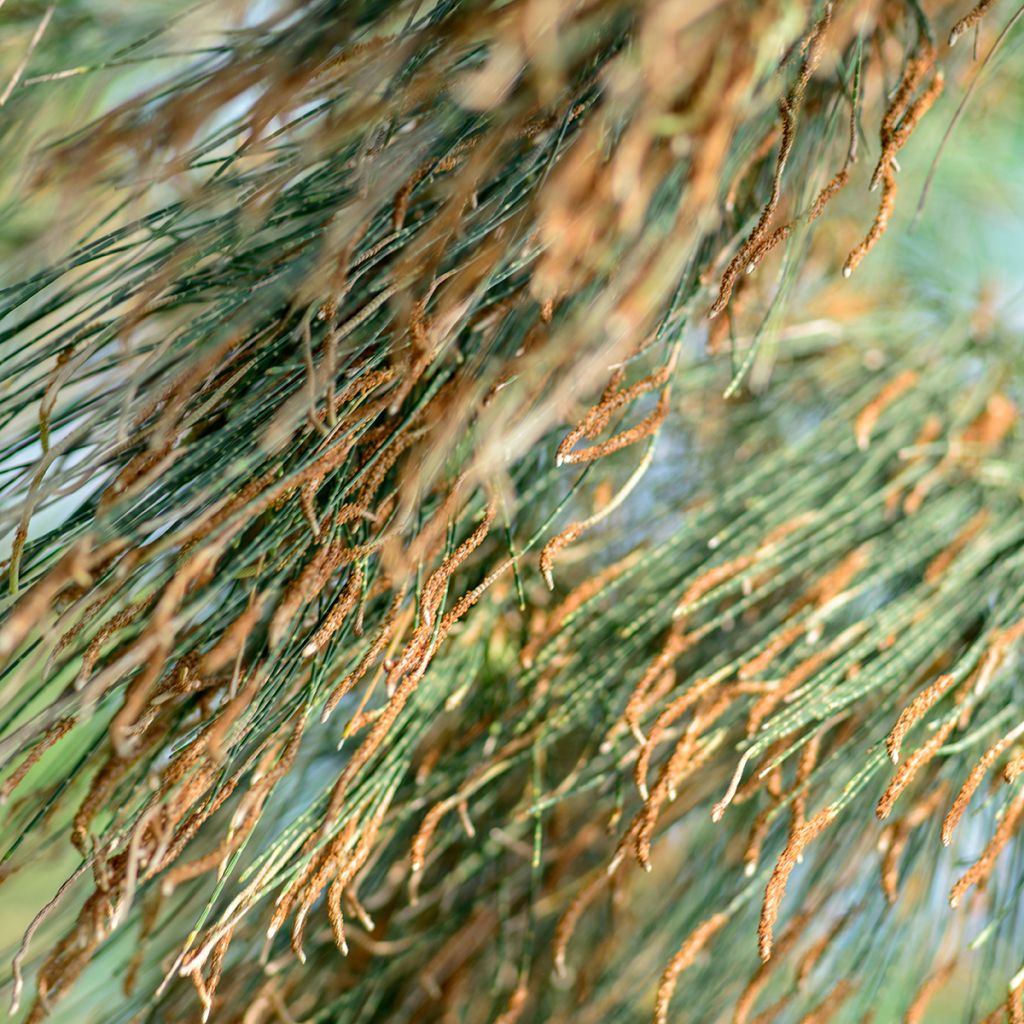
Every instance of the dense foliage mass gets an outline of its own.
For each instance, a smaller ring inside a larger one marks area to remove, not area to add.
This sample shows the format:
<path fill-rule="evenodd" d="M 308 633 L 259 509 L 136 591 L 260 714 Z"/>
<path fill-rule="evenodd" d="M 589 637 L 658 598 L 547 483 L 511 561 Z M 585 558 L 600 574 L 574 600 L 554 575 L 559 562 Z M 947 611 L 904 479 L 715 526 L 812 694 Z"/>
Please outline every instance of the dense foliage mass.
<path fill-rule="evenodd" d="M 1021 72 L 1010 59 L 1018 14 L 960 0 L 574 0 L 332 0 L 112 13 L 95 4 L 11 4 L 0 179 L 11 187 L 0 294 L 0 531 L 10 548 L 0 622 L 0 880 L 9 893 L 55 861 L 68 879 L 36 898 L 7 988 L 24 1019 L 82 1021 L 659 1021 L 1022 1021 L 1024 721 L 1016 701 L 1024 639 L 1024 441 L 1018 423 L 1024 368 L 1004 279 L 974 281 L 956 251 L 985 235 L 981 180 L 1003 183 L 1003 222 L 1024 224 L 1019 131 L 972 153 L 953 134 L 981 85 L 1019 126 Z M 923 132 L 930 160 L 946 126 L 930 196 L 900 185 Z M 921 196 L 918 248 L 885 251 Z M 1005 147 L 1019 176 L 984 177 Z"/>

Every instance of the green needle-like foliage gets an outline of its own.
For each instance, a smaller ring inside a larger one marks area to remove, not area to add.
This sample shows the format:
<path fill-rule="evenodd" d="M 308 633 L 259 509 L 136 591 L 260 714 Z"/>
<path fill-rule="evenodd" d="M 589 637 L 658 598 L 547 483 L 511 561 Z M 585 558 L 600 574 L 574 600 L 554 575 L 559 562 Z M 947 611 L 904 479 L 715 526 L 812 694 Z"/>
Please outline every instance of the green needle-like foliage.
<path fill-rule="evenodd" d="M 1024 193 L 1017 13 L 956 1 L 325 0 L 116 10 L 85 1 L 50 6 L 10 1 L 0 86 L 7 227 L 0 236 L 0 528 L 8 548 L 0 617 L 0 883 L 29 913 L 0 934 L 14 958 L 6 992 L 22 1020 L 97 1021 L 748 1022 L 1022 1020 L 1024 733 L 1019 667 L 1024 644 L 1024 359 L 1018 335 Z"/>

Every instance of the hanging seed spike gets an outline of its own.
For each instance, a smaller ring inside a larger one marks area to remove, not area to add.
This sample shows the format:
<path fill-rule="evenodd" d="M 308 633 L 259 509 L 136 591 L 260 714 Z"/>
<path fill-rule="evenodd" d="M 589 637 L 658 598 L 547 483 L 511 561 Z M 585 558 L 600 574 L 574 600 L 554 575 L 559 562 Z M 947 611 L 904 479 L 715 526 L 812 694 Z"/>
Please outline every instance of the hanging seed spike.
<path fill-rule="evenodd" d="M 424 623 L 413 634 L 400 661 L 389 673 L 389 680 L 394 683 L 394 689 L 387 704 L 375 719 L 369 734 L 351 756 L 336 783 L 331 795 L 327 817 L 331 818 L 341 807 L 349 784 L 380 747 L 424 675 L 434 653 L 455 620 L 450 612 L 442 622 L 437 623 L 436 628 Z M 482 541 L 484 534 L 478 529 L 471 538 L 475 545 Z M 466 549 L 467 542 L 459 549 L 465 558 L 472 548 Z M 436 600 L 439 604 L 448 585 L 445 578 L 444 587 Z M 497 507 L 493 501 L 489 509 L 491 520 Z"/>
<path fill-rule="evenodd" d="M 134 759 L 122 759 L 112 752 L 101 765 L 73 816 L 71 827 L 71 842 L 83 856 L 89 856 L 87 841 L 91 822 L 105 800 L 141 754 L 140 750 Z"/>
<path fill-rule="evenodd" d="M 695 681 L 667 705 L 652 725 L 638 755 L 634 768 L 634 778 L 642 799 L 646 801 L 649 796 L 646 782 L 650 760 L 656 746 L 670 725 L 701 700 L 704 696 L 724 679 L 723 672 Z"/>
<path fill-rule="evenodd" d="M 631 693 L 622 716 L 609 732 L 604 744 L 611 744 L 613 735 L 623 726 L 629 729 L 637 743 L 642 746 L 648 742 L 641 724 L 641 717 L 651 704 L 675 686 L 675 671 L 669 667 L 664 669 L 652 662 Z"/>
<path fill-rule="evenodd" d="M 916 127 L 920 119 L 930 108 L 943 92 L 945 83 L 943 71 L 936 69 L 931 81 L 926 89 L 910 107 L 893 134 L 890 144 L 894 152 L 890 159 L 893 166 L 896 171 L 900 169 L 895 157 L 895 152 L 902 148 Z"/>
<path fill-rule="evenodd" d="M 614 868 L 610 866 L 607 870 L 597 870 L 589 882 L 585 883 L 573 899 L 556 924 L 553 937 L 553 957 L 555 974 L 564 979 L 568 974 L 566 962 L 567 947 L 585 910 L 609 883 L 609 877 L 617 868 L 617 862 Z"/>
<path fill-rule="evenodd" d="M 362 591 L 364 577 L 362 569 L 357 563 L 350 574 L 344 589 L 328 612 L 326 617 L 314 636 L 302 650 L 302 656 L 306 658 L 312 657 L 326 645 L 330 639 L 341 627 L 350 612 L 355 606 Z"/>
<path fill-rule="evenodd" d="M 808 223 L 812 223 L 822 216 L 827 206 L 836 195 L 847 185 L 849 178 L 849 169 L 845 166 L 833 176 L 820 191 L 815 199 L 807 216 Z"/>
<path fill-rule="evenodd" d="M 257 593 L 254 589 L 250 600 L 243 611 L 226 627 L 211 649 L 205 655 L 202 662 L 202 672 L 213 674 L 238 657 L 244 650 L 246 642 L 260 620 L 266 607 L 267 595 Z"/>
<path fill-rule="evenodd" d="M 495 1020 L 494 1024 L 518 1024 L 521 1017 L 526 1007 L 529 996 L 529 987 L 528 980 L 524 979 L 519 981 L 510 996 L 504 1010 Z"/>
<path fill-rule="evenodd" d="M 808 740 L 800 752 L 791 792 L 795 792 L 806 789 L 806 785 L 818 763 L 821 745 L 826 728 L 815 732 Z"/>
<path fill-rule="evenodd" d="M 590 447 L 574 450 L 567 455 L 561 456 L 558 465 L 591 462 L 605 457 L 657 434 L 664 422 L 668 412 L 668 393 L 663 389 L 655 408 L 651 413 L 633 427 L 628 428 L 600 443 Z"/>
<path fill-rule="evenodd" d="M 372 933 L 376 927 L 375 922 L 360 901 L 356 892 L 351 888 L 346 888 L 345 893 L 345 898 L 348 902 L 349 909 L 367 932 Z"/>
<path fill-rule="evenodd" d="M 941 840 L 944 846 L 949 846 L 952 840 L 953 833 L 963 816 L 972 797 L 990 768 L 1010 745 L 1024 733 L 1023 722 L 1001 738 L 986 751 L 972 769 L 962 786 L 942 823 Z"/>
<path fill-rule="evenodd" d="M 899 169 L 895 157 L 896 151 L 903 146 L 922 116 L 929 110 L 944 89 L 944 77 L 941 71 L 936 71 L 929 86 L 907 111 L 899 127 L 884 121 L 881 135 L 883 152 L 872 180 L 872 189 L 882 184 L 882 196 L 876 217 L 865 239 L 851 251 L 843 268 L 843 275 L 848 278 L 885 232 L 895 207 L 896 189 L 895 171 Z M 932 59 L 930 52 L 910 62 L 907 74 L 886 118 L 897 116 L 897 101 L 902 100 L 904 84 L 910 83 L 908 91 L 912 91 L 924 69 L 921 62 L 931 65 Z"/>
<path fill-rule="evenodd" d="M 152 877 L 158 871 L 178 859 L 187 845 L 206 821 L 215 814 L 231 795 L 243 777 L 244 772 L 240 769 L 225 782 L 220 783 L 219 788 L 214 789 L 214 784 L 220 782 L 221 772 L 211 769 L 197 798 L 195 793 L 189 803 L 195 803 L 200 797 L 211 794 L 206 804 L 191 812 L 178 827 L 173 835 L 162 860 L 158 863 L 154 861 L 147 869 L 147 877 Z M 183 806 L 182 813 L 188 808 Z"/>
<path fill-rule="evenodd" d="M 1006 1002 L 1002 1001 L 992 1012 L 988 1014 L 981 1020 L 980 1024 L 1007 1024 L 1007 1009 Z"/>
<path fill-rule="evenodd" d="M 306 721 L 305 716 L 299 716 L 282 751 L 273 744 L 267 751 L 251 778 L 250 788 L 239 807 L 242 817 L 216 848 L 205 856 L 184 864 L 179 863 L 166 872 L 162 884 L 163 891 L 168 892 L 181 882 L 217 867 L 221 878 L 228 858 L 247 841 L 249 836 L 258 823 L 265 801 L 275 786 L 289 771 L 298 753 Z M 159 864 L 159 858 L 154 858 L 154 864 Z"/>
<path fill-rule="evenodd" d="M 882 196 L 877 214 L 864 240 L 850 252 L 842 270 L 843 276 L 849 278 L 860 263 L 884 234 L 895 208 L 896 193 L 897 189 L 895 175 L 890 167 L 883 172 L 882 181 Z"/>
<path fill-rule="evenodd" d="M 754 273 L 759 265 L 767 255 L 780 245 L 784 244 L 792 234 L 794 226 L 793 222 L 787 222 L 777 228 L 760 242 L 750 253 L 747 258 L 748 262 L 744 270 L 745 274 L 750 275 Z"/>
<path fill-rule="evenodd" d="M 310 856 L 305 866 L 288 887 L 280 892 L 275 901 L 275 908 L 265 934 L 268 940 L 272 940 L 280 930 L 290 913 L 303 888 L 304 884 L 316 871 L 319 858 L 314 856 Z M 351 821 L 353 829 L 355 823 Z"/>
<path fill-rule="evenodd" d="M 315 502 L 317 492 L 321 484 L 321 480 L 311 480 L 302 486 L 299 492 L 301 508 L 310 528 L 314 541 L 320 541 L 321 526 L 316 513 Z"/>
<path fill-rule="evenodd" d="M 886 740 L 886 749 L 893 764 L 899 764 L 902 742 L 910 730 L 954 685 L 958 681 L 956 673 L 945 673 L 918 693 L 899 715 Z"/>
<path fill-rule="evenodd" d="M 1012 838 L 1024 813 L 1024 793 L 1018 793 L 1005 810 L 992 837 L 981 855 L 953 886 L 949 895 L 950 906 L 955 909 L 963 896 L 971 887 L 982 884 L 989 876 L 999 855 Z"/>
<path fill-rule="evenodd" d="M 650 872 L 653 867 L 650 854 L 655 831 L 664 803 L 675 799 L 678 783 L 701 766 L 722 737 L 701 746 L 700 739 L 702 731 L 712 724 L 732 704 L 733 696 L 726 694 L 709 707 L 704 714 L 697 714 L 679 741 L 671 756 L 662 767 L 655 787 L 634 819 L 628 834 L 633 840 L 634 852 L 638 862 L 645 871 Z"/>
<path fill-rule="evenodd" d="M 427 848 L 443 816 L 456 805 L 450 797 L 449 799 L 437 802 L 427 813 L 413 838 L 410 854 L 410 871 L 416 873 L 422 871 L 425 861 Z"/>
<path fill-rule="evenodd" d="M 820 61 L 822 42 L 832 19 L 833 4 L 830 0 L 825 5 L 822 16 L 805 38 L 804 56 L 798 76 L 791 90 L 778 104 L 781 121 L 780 146 L 774 171 L 770 195 L 755 226 L 728 265 L 720 281 L 718 296 L 708 313 L 709 319 L 713 319 L 721 313 L 729 303 L 737 279 L 750 264 L 752 255 L 759 249 L 778 206 L 782 190 L 782 178 L 794 144 L 798 115 L 807 85 Z"/>
<path fill-rule="evenodd" d="M 321 722 L 326 722 L 333 711 L 341 701 L 359 682 L 369 670 L 388 644 L 394 645 L 401 633 L 397 628 L 398 613 L 405 596 L 404 588 L 394 595 L 391 605 L 380 626 L 377 635 L 355 668 L 347 675 L 342 680 L 329 696 L 321 714 Z"/>
<path fill-rule="evenodd" d="M 214 946 L 210 958 L 210 964 L 206 979 L 203 979 L 200 968 L 196 967 L 190 976 L 194 984 L 202 1006 L 202 1020 L 205 1024 L 210 1018 L 214 998 L 221 976 L 224 958 L 231 941 L 233 930 L 228 930 Z"/>
<path fill-rule="evenodd" d="M 18 1012 L 23 985 L 23 978 L 21 967 L 35 933 L 49 916 L 78 879 L 90 867 L 87 860 L 76 868 L 61 885 L 54 897 L 37 913 L 23 935 L 19 947 L 12 960 L 11 967 L 13 983 L 9 1013 L 12 1017 Z"/>
<path fill-rule="evenodd" d="M 695 928 L 684 941 L 663 972 L 657 992 L 654 1017 L 655 1024 L 667 1024 L 669 1006 L 680 976 L 687 969 L 691 966 L 707 944 L 714 936 L 729 920 L 729 914 L 720 912 L 707 919 Z"/>
<path fill-rule="evenodd" d="M 900 764 L 891 781 L 876 806 L 876 814 L 879 820 L 884 820 L 889 816 L 896 800 L 914 778 L 921 767 L 931 761 L 956 726 L 960 716 L 954 716 L 943 723 L 930 739 Z"/>
<path fill-rule="evenodd" d="M 589 449 L 575 450 L 575 445 L 583 438 L 594 439 L 608 426 L 614 413 L 633 403 L 636 399 L 654 390 L 663 389 L 669 380 L 670 367 L 663 367 L 625 388 L 619 387 L 625 376 L 625 369 L 620 367 L 612 376 L 599 402 L 590 408 L 578 425 L 562 440 L 556 451 L 556 466 L 593 460 L 602 457 L 603 452 L 595 454 L 605 446 L 599 445 Z M 609 445 L 611 440 L 603 443 Z"/>
<path fill-rule="evenodd" d="M 421 612 L 425 625 L 429 626 L 437 607 L 440 603 L 442 591 L 447 588 L 450 579 L 457 569 L 480 545 L 489 533 L 497 513 L 497 500 L 492 498 L 486 507 L 483 519 L 470 536 L 449 555 L 444 558 L 439 566 L 428 578 L 422 589 Z"/>
<path fill-rule="evenodd" d="M 76 716 L 68 716 L 58 720 L 48 728 L 40 739 L 25 757 L 21 763 L 0 786 L 0 807 L 5 805 L 14 791 L 48 750 L 52 747 L 70 731 L 76 723 Z"/>
<path fill-rule="evenodd" d="M 948 46 L 953 47 L 962 35 L 979 24 L 985 15 L 994 4 L 995 0 L 980 0 L 972 10 L 955 24 L 951 30 L 948 39 Z"/>
<path fill-rule="evenodd" d="M 650 439 L 644 454 L 630 476 L 609 502 L 585 520 L 571 524 L 545 545 L 540 554 L 539 563 L 542 574 L 549 589 L 553 589 L 554 584 L 553 575 L 554 556 L 561 549 L 574 541 L 585 532 L 601 522 L 618 509 L 635 488 L 646 473 L 653 460 L 654 444 L 657 435 L 656 430 L 650 434 Z M 659 401 L 659 409 L 667 402 L 667 388 Z"/>
<path fill-rule="evenodd" d="M 770 877 L 766 888 L 758 930 L 758 949 L 762 961 L 767 962 L 772 956 L 773 931 L 790 874 L 808 843 L 821 834 L 835 818 L 837 813 L 833 806 L 827 806 L 816 814 L 808 821 L 792 831 L 785 848 L 782 852 Z"/>
<path fill-rule="evenodd" d="M 934 50 L 925 42 L 921 50 L 907 61 L 904 74 L 883 116 L 879 132 L 882 151 L 871 180 L 870 188 L 873 192 L 881 182 L 886 169 L 900 170 L 894 159 L 901 145 L 896 142 L 901 123 L 907 123 L 912 116 L 913 105 L 911 99 L 915 91 L 934 62 Z M 917 117 L 912 119 L 916 123 Z"/>
<path fill-rule="evenodd" d="M 93 668 L 101 653 L 103 647 L 116 633 L 135 622 L 138 618 L 152 604 L 147 598 L 129 605 L 112 616 L 109 621 L 102 626 L 92 639 L 83 654 L 81 664 L 75 682 L 76 689 L 83 689 L 88 682 Z"/>
<path fill-rule="evenodd" d="M 304 936 L 306 920 L 314 904 L 328 884 L 332 876 L 338 872 L 339 865 L 337 856 L 333 851 L 333 842 L 323 857 L 317 869 L 306 881 L 294 907 L 295 913 L 290 941 L 290 948 L 300 964 L 306 964 L 307 958 L 304 949 Z"/>
<path fill-rule="evenodd" d="M 545 544 L 539 558 L 539 567 L 548 589 L 554 590 L 554 580 L 553 573 L 555 556 L 564 548 L 570 545 L 581 536 L 584 531 L 584 522 L 574 522 Z"/>
<path fill-rule="evenodd" d="M 327 906 L 328 910 L 328 919 L 331 924 L 331 933 L 334 937 L 334 942 L 342 956 L 348 956 L 348 943 L 345 938 L 345 920 L 342 908 L 342 898 L 344 893 L 337 877 L 328 890 Z"/>
<path fill-rule="evenodd" d="M 778 227 L 758 244 L 749 255 L 745 273 L 752 274 L 763 260 L 773 249 L 786 242 L 801 219 L 810 224 L 822 216 L 829 202 L 845 187 L 849 179 L 849 170 L 844 167 L 834 175 L 826 185 L 822 187 L 806 214 Z"/>
<path fill-rule="evenodd" d="M 44 674 L 48 677 L 53 670 L 61 653 L 85 630 L 94 624 L 98 614 L 111 600 L 111 594 L 107 592 L 102 592 L 81 611 L 79 618 L 62 633 L 48 656 L 44 670 Z"/>
<path fill-rule="evenodd" d="M 298 575 L 284 590 L 278 602 L 268 628 L 268 636 L 271 647 L 277 647 L 282 641 L 288 628 L 300 610 L 316 598 L 342 559 L 343 548 L 338 542 L 325 542 L 320 545 Z"/>

